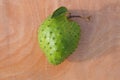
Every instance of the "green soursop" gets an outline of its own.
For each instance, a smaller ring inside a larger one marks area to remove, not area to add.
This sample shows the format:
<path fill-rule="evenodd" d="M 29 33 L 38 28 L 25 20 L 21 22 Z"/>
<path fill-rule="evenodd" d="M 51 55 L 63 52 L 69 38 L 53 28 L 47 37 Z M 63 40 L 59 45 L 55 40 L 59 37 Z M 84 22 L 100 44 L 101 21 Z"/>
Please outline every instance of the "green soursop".
<path fill-rule="evenodd" d="M 78 45 L 80 37 L 80 26 L 75 22 L 69 19 L 67 15 L 68 14 L 68 10 L 64 7 L 61 7 L 59 8 L 53 12 L 53 14 L 46 19 L 39 28 L 38 31 L 38 39 L 40 46 L 40 47 L 43 51 L 47 58 L 49 62 L 55 65 L 57 65 L 64 61 L 68 56 L 74 52 Z"/>

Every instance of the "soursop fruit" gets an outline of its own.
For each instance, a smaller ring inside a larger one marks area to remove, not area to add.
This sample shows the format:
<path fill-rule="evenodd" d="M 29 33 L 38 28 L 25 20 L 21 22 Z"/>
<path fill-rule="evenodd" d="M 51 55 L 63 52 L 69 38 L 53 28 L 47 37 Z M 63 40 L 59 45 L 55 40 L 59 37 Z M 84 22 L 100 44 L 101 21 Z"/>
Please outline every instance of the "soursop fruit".
<path fill-rule="evenodd" d="M 40 47 L 43 51 L 47 58 L 49 62 L 55 65 L 57 65 L 64 61 L 68 56 L 74 52 L 78 45 L 80 37 L 80 25 L 79 27 L 78 23 L 74 22 L 74 21 L 69 19 L 67 15 L 68 14 L 68 10 L 64 7 L 61 7 L 59 8 L 53 12 L 53 14 L 46 19 L 39 28 L 38 31 L 38 39 L 40 46 Z"/>

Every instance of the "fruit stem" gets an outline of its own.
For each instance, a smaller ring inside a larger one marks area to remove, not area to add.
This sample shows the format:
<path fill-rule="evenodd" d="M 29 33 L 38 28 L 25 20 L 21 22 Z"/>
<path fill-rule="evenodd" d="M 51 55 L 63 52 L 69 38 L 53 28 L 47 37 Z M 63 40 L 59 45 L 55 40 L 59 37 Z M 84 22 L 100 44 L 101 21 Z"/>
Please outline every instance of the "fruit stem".
<path fill-rule="evenodd" d="M 85 20 L 90 21 L 91 20 L 91 16 L 84 17 L 77 15 L 71 15 L 71 13 L 69 13 L 68 18 L 68 19 L 78 17 L 82 19 L 87 19 Z"/>
<path fill-rule="evenodd" d="M 68 18 L 72 18 L 76 17 L 83 18 L 80 16 L 75 15 L 72 15 L 68 16 Z"/>

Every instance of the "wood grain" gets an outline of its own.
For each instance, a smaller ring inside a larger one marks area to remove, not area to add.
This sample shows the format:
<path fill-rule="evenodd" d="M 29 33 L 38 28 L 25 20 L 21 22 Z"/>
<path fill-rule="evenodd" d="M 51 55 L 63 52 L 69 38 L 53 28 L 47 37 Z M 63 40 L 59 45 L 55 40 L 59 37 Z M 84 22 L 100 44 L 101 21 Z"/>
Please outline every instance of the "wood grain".
<path fill-rule="evenodd" d="M 118 0 L 0 0 L 0 80 L 120 80 L 120 1 Z M 39 26 L 49 14 L 51 14 L 55 9 L 59 7 L 60 6 L 65 6 L 69 9 L 72 14 L 76 15 L 87 16 L 91 16 L 91 20 L 87 21 L 82 19 L 73 19 L 81 25 L 82 32 L 82 36 L 78 47 L 74 53 L 67 59 L 61 64 L 57 66 L 54 66 L 48 63 L 42 51 L 40 50 L 37 39 L 37 30 Z"/>

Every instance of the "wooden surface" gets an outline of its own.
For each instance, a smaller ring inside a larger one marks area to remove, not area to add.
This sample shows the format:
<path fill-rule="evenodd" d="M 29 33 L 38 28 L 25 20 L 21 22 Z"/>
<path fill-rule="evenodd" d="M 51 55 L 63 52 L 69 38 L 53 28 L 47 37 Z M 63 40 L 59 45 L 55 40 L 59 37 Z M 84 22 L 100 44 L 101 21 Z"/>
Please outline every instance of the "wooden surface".
<path fill-rule="evenodd" d="M 120 80 L 120 0 L 0 0 L 0 80 Z M 69 9 L 72 14 L 84 16 L 91 16 L 91 20 L 90 21 L 86 21 L 82 19 L 75 19 L 81 26 L 82 31 L 82 35 L 81 40 L 78 47 L 74 53 L 67 59 L 61 64 L 57 66 L 50 65 L 47 61 L 42 51 L 40 50 L 37 39 L 37 30 L 42 21 L 57 8 L 60 6 L 65 6 Z"/>

